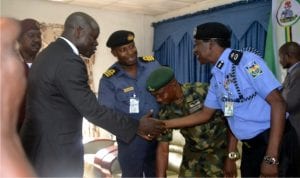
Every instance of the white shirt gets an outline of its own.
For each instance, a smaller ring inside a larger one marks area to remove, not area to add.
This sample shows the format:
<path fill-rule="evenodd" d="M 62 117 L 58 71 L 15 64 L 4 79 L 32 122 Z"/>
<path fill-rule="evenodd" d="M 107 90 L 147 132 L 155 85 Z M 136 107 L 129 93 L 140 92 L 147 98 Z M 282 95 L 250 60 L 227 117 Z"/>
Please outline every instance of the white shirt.
<path fill-rule="evenodd" d="M 60 38 L 67 42 L 72 49 L 75 54 L 79 55 L 79 52 L 77 48 L 72 42 L 65 38 L 61 36 L 62 37 L 58 37 Z"/>

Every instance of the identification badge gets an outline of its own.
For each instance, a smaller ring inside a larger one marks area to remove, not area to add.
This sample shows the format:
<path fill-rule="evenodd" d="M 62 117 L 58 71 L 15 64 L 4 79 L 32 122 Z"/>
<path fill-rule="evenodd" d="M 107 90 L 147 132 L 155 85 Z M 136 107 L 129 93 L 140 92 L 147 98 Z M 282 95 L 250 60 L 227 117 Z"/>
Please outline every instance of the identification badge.
<path fill-rule="evenodd" d="M 234 102 L 227 101 L 223 104 L 225 104 L 224 107 L 225 107 L 224 110 L 224 116 L 228 117 L 233 116 L 233 108 Z"/>
<path fill-rule="evenodd" d="M 130 100 L 129 113 L 139 113 L 139 101 L 135 94 L 134 93 L 133 97 L 130 97 Z"/>

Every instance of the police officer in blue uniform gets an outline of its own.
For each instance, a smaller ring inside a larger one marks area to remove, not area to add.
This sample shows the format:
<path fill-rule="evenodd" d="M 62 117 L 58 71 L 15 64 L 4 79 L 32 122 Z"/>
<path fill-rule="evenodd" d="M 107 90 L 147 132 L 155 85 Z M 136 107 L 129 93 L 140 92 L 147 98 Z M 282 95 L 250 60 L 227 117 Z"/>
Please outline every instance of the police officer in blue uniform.
<path fill-rule="evenodd" d="M 231 31 L 225 25 L 215 22 L 210 22 L 197 26 L 196 32 L 194 52 L 200 63 L 210 63 L 214 65 L 211 71 L 212 75 L 209 91 L 204 103 L 204 108 L 198 113 L 185 117 L 177 119 L 169 120 L 165 122 L 168 128 L 173 128 L 193 125 L 203 123 L 210 119 L 213 113 L 218 109 L 222 109 L 226 117 L 231 130 L 235 137 L 243 142 L 242 150 L 241 171 L 242 177 L 255 177 L 264 176 L 271 177 L 278 175 L 278 171 L 280 144 L 282 139 L 285 121 L 285 103 L 278 90 L 281 86 L 261 57 L 251 52 L 234 50 L 229 48 L 230 44 Z M 233 156 L 231 148 L 235 148 L 236 140 L 229 143 L 228 152 L 229 157 Z M 226 164 L 232 164 L 227 159 Z M 225 176 L 233 176 L 227 175 L 224 171 Z"/>
<path fill-rule="evenodd" d="M 130 31 L 121 30 L 112 33 L 107 42 L 107 47 L 111 48 L 111 52 L 118 60 L 104 73 L 99 85 L 98 98 L 99 103 L 113 109 L 123 113 L 135 119 L 138 119 L 152 110 L 153 112 L 153 116 L 157 116 L 159 107 L 155 99 L 146 89 L 146 80 L 152 71 L 161 66 L 152 56 L 137 57 L 137 51 L 134 40 L 134 33 Z M 151 141 L 144 139 L 137 135 L 131 143 L 126 143 L 117 138 L 118 146 L 118 157 L 122 173 L 122 177 L 155 177 L 155 158 L 157 142 L 155 140 Z"/>

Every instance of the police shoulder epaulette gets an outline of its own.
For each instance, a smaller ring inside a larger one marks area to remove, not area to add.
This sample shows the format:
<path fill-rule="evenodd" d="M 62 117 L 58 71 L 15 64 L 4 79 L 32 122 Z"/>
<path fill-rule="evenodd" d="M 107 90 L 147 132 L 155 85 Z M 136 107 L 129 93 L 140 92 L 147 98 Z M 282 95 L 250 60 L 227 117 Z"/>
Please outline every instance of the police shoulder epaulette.
<path fill-rule="evenodd" d="M 109 78 L 115 75 L 115 73 L 116 75 L 119 70 L 116 68 L 112 68 L 108 69 L 105 73 L 104 71 L 103 76 Z"/>
<path fill-rule="evenodd" d="M 140 60 L 143 62 L 151 62 L 155 61 L 155 60 L 154 56 L 142 56 L 144 57 L 140 57 Z"/>
<path fill-rule="evenodd" d="M 238 65 L 242 57 L 243 53 L 243 52 L 236 50 L 232 50 L 230 54 L 229 55 L 229 60 L 236 65 Z"/>

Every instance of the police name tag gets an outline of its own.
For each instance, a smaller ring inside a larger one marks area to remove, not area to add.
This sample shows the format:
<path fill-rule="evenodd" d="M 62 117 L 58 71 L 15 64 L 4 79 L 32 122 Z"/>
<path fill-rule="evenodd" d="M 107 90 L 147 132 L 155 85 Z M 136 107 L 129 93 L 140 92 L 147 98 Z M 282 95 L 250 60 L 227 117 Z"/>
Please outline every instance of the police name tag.
<path fill-rule="evenodd" d="M 224 111 L 224 116 L 228 117 L 233 116 L 233 108 L 234 102 L 226 101 L 224 104 L 224 108 L 225 106 Z"/>
<path fill-rule="evenodd" d="M 139 101 L 135 94 L 134 93 L 133 97 L 130 97 L 130 100 L 129 113 L 139 113 Z"/>

